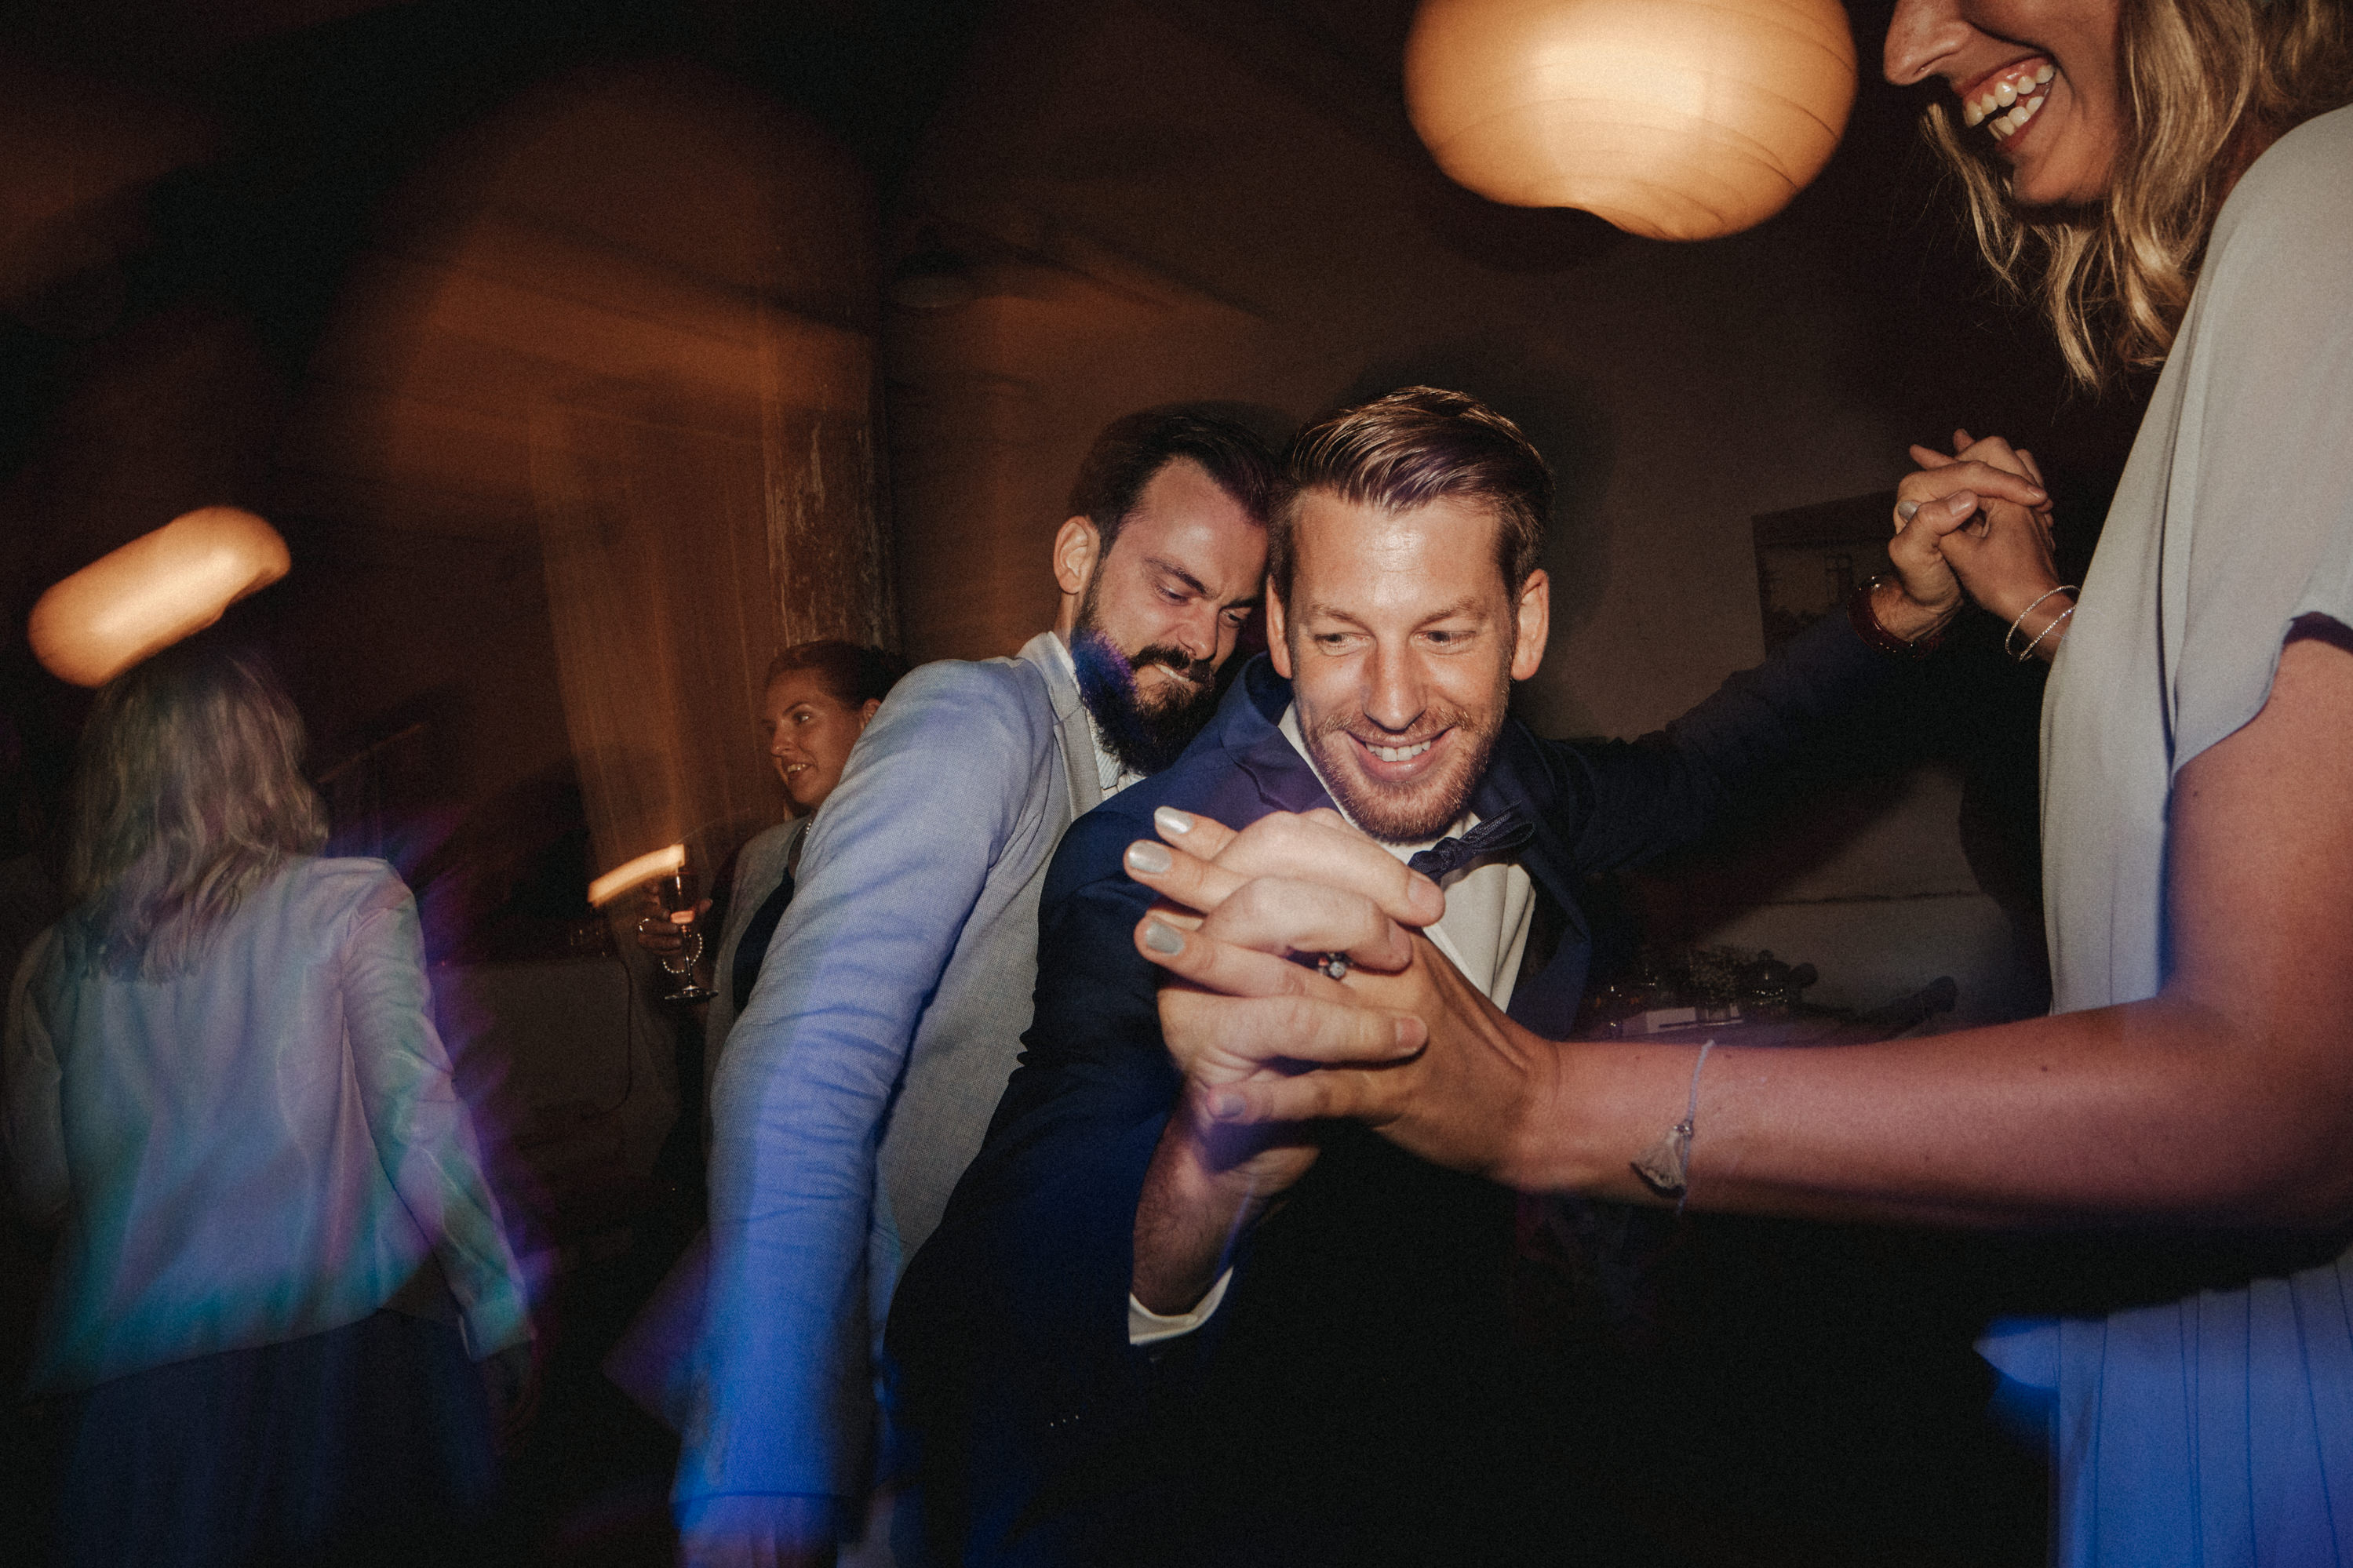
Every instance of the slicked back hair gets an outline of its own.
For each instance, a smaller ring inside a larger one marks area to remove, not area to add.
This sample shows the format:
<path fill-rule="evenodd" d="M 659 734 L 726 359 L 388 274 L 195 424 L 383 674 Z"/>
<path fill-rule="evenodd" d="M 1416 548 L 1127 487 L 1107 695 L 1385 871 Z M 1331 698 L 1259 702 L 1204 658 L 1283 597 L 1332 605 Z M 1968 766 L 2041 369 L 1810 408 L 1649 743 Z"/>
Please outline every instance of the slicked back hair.
<path fill-rule="evenodd" d="M 1236 422 L 1183 405 L 1167 405 L 1133 413 L 1113 422 L 1096 438 L 1081 467 L 1069 500 L 1069 515 L 1087 517 L 1097 529 L 1100 558 L 1107 557 L 1120 530 L 1135 507 L 1144 489 L 1171 461 L 1184 457 L 1198 463 L 1213 481 L 1260 526 L 1268 526 L 1281 497 L 1280 466 L 1257 435 Z"/>
<path fill-rule="evenodd" d="M 1466 394 L 1411 385 L 1334 415 L 1299 433 L 1288 453 L 1285 477 L 1290 492 L 1270 531 L 1270 582 L 1288 605 L 1295 560 L 1294 531 L 1300 500 L 1312 490 L 1394 513 L 1411 510 L 1446 498 L 1487 504 L 1497 519 L 1497 562 L 1507 593 L 1514 596 L 1540 563 L 1553 492 L 1549 466 L 1514 424 Z"/>
<path fill-rule="evenodd" d="M 882 699 L 908 669 L 904 659 L 885 650 L 838 639 L 822 639 L 789 646 L 776 655 L 767 671 L 766 684 L 772 684 L 783 675 L 806 671 L 815 673 L 830 695 L 846 709 L 857 710 L 867 700 Z"/>

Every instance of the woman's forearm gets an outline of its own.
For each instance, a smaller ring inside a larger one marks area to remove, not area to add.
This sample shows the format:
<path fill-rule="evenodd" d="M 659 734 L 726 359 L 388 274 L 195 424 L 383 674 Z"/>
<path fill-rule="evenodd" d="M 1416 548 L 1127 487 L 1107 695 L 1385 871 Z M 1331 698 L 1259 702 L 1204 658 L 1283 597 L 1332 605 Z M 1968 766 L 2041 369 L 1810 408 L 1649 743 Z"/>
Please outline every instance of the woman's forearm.
<path fill-rule="evenodd" d="M 2168 979 L 2157 998 L 1994 1027 L 1868 1047 L 1713 1052 L 1698 1086 L 1688 1198 L 1701 1206 L 1818 1216 L 1988 1224 L 2052 1223 L 2081 1216 L 2274 1226 L 2333 1225 L 2353 1217 L 2353 822 L 2344 782 L 2353 776 L 2353 652 L 2329 640 L 2291 637 L 2260 713 L 2181 765 L 2172 780 L 2165 854 Z M 1656 1199 L 1630 1166 L 1686 1114 L 1698 1047 L 1545 1041 L 1509 1021 L 1419 936 L 1409 963 L 1395 973 L 1351 973 L 1348 1002 L 1293 1000 L 1304 1021 L 1338 1039 L 1344 1016 L 1360 1021 L 1356 1054 L 1314 1071 L 1238 1079 L 1216 1112 L 1235 1126 L 1353 1118 L 1429 1162 L 1529 1189 Z M 1282 1032 L 1234 1033 L 1250 1002 L 1220 995 L 1214 942 L 1154 959 L 1208 997 L 1167 1030 L 1278 1061 Z M 1428 1047 L 1403 1060 L 1370 1048 L 1399 1014 L 1423 1021 Z"/>
<path fill-rule="evenodd" d="M 2331 1224 L 2353 1215 L 2353 814 L 2345 809 L 2345 781 L 2353 775 L 2353 655 L 2327 642 L 2295 638 L 2285 645 L 2268 701 L 2250 723 L 2184 763 L 2174 780 L 2166 852 L 2170 970 L 2164 992 L 2148 1001 L 1877 1047 L 1715 1053 L 1703 1080 L 1692 1163 L 1692 1201 L 1713 1206 L 1852 1216 L 2031 1221 L 2084 1215 L 2270 1225 Z M 1518 1121 L 1535 1184 L 1623 1192 L 1634 1178 L 1620 1168 L 1683 1113 L 1690 1064 L 1642 1058 L 1642 1046 L 1556 1047 L 1545 1079 L 1547 1105 Z"/>
<path fill-rule="evenodd" d="M 2337 1052 L 2262 1037 L 2211 1008 L 2164 999 L 1921 1039 L 1862 1047 L 1712 1051 L 1702 1076 L 1690 1157 L 1690 1202 L 1701 1207 L 1856 1220 L 2001 1226 L 2093 1215 L 2269 1225 L 2329 1224 L 2353 1214 L 2353 1136 L 2347 1124 L 2353 1087 Z M 1641 1200 L 1648 1194 L 1630 1163 L 1683 1114 L 1695 1051 L 1599 1041 L 1556 1046 L 1540 1089 L 1519 1119 L 1519 1154 L 1500 1175 L 1517 1185 Z"/>

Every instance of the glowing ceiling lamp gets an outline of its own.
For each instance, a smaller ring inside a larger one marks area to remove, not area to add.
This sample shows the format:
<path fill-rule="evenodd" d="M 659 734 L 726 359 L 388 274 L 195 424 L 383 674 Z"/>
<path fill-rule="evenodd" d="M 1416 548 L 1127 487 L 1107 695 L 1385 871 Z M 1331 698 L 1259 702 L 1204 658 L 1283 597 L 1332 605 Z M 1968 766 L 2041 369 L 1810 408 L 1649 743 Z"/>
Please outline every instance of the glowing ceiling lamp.
<path fill-rule="evenodd" d="M 261 517 L 232 507 L 210 507 L 193 511 L 109 553 L 50 587 L 36 604 L 27 625 L 27 638 L 40 664 L 60 679 L 83 686 L 98 687 L 142 660 L 216 622 L 229 605 L 284 577 L 291 563 L 284 540 Z"/>
<path fill-rule="evenodd" d="M 1642 237 L 1689 241 L 1737 233 L 1776 214 L 1821 170 L 1838 142 L 1855 93 L 1856 59 L 1847 16 L 1838 0 L 1423 0 L 1406 49 L 1408 110 L 1421 138 L 1447 174 L 1476 193 L 1510 205 L 1580 207 Z"/>

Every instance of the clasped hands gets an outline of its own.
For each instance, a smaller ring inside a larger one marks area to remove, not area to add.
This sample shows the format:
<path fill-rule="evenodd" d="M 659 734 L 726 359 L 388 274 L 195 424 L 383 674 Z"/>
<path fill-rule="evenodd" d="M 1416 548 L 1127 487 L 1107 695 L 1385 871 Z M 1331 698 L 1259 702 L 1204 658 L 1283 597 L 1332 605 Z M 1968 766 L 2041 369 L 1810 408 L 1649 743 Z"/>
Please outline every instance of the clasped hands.
<path fill-rule="evenodd" d="M 1330 810 L 1270 816 L 1239 832 L 1207 817 L 1164 808 L 1155 816 L 1161 842 L 1141 841 L 1127 855 L 1128 874 L 1161 897 L 1134 930 L 1138 952 L 1166 973 L 1157 1000 L 1164 1038 L 1187 1083 L 1180 1116 L 1211 1173 L 1231 1173 L 1261 1202 L 1302 1175 L 1316 1152 L 1299 1128 L 1327 1118 L 1355 1119 L 1430 1162 L 1517 1184 L 1525 1175 L 1522 1135 L 1542 1121 L 1557 1091 L 1558 1048 L 1507 1020 L 1421 933 L 1444 913 L 1441 890 Z M 1349 973 L 1336 980 L 1297 958 L 1345 953 Z"/>
<path fill-rule="evenodd" d="M 1927 446 L 1914 445 L 1909 454 L 1919 467 L 1898 485 L 1891 554 L 1907 600 L 1942 616 L 1928 627 L 1932 630 L 1957 611 L 1963 588 L 1988 612 L 2008 622 L 2059 585 L 2052 552 L 2051 500 L 2033 454 L 1998 437 L 1973 437 L 1967 429 L 1956 429 L 1950 456 Z M 1916 634 L 1883 615 L 1883 625 L 1910 641 Z"/>

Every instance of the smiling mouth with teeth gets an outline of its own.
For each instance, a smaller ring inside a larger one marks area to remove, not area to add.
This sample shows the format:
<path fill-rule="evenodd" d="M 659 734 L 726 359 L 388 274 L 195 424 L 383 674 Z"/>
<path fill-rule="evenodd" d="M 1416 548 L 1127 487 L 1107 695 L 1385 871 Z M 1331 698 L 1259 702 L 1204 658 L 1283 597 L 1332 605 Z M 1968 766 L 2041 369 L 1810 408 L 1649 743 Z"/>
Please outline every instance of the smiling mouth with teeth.
<path fill-rule="evenodd" d="M 2027 62 L 2002 73 L 1963 100 L 1964 120 L 1972 128 L 1983 123 L 1997 141 L 2006 140 L 2027 124 L 2047 102 L 2047 87 L 2055 75 L 2055 68 L 2047 60 Z"/>
<path fill-rule="evenodd" d="M 1379 761 L 1393 763 L 1403 762 L 1420 755 L 1429 751 L 1434 742 L 1435 737 L 1407 746 L 1383 746 L 1366 743 L 1366 749 Z"/>

